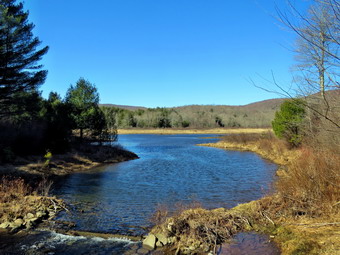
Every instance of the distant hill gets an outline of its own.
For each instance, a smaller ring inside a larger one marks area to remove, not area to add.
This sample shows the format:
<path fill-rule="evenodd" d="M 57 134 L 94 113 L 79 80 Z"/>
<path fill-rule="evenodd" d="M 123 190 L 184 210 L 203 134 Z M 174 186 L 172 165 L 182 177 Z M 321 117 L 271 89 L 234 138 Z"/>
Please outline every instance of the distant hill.
<path fill-rule="evenodd" d="M 168 109 L 178 109 L 192 107 L 204 107 L 208 108 L 215 107 L 236 108 L 248 108 L 248 107 L 256 110 L 261 109 L 267 109 L 271 108 L 275 109 L 286 99 L 280 98 L 276 99 L 272 99 L 260 101 L 252 103 L 245 105 L 190 105 L 174 107 L 165 107 Z M 142 110 L 151 109 L 146 107 L 140 106 L 119 105 L 113 104 L 100 104 L 100 106 L 108 107 L 112 107 L 134 111 L 135 110 Z"/>

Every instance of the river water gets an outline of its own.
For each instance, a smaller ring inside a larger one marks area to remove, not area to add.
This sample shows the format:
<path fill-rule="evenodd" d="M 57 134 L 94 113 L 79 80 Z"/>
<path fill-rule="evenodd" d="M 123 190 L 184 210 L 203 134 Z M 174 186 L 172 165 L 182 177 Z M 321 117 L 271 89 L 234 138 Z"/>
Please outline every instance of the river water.
<path fill-rule="evenodd" d="M 187 204 L 193 202 L 199 203 L 205 208 L 209 209 L 223 207 L 229 208 L 241 203 L 247 202 L 261 197 L 267 193 L 273 180 L 277 166 L 251 152 L 228 151 L 216 148 L 195 146 L 196 144 L 216 142 L 217 138 L 205 138 L 210 135 L 119 135 L 119 142 L 123 147 L 136 153 L 140 158 L 136 160 L 100 167 L 87 172 L 73 174 L 64 178 L 54 186 L 54 194 L 65 200 L 70 206 L 70 213 L 62 213 L 58 219 L 75 222 L 78 230 L 134 235 L 146 234 L 146 228 L 150 226 L 150 219 L 159 205 L 166 206 L 170 211 L 176 208 L 176 204 L 180 203 Z M 70 253 L 66 252 L 63 244 L 63 237 L 50 233 L 43 243 L 50 243 L 57 239 L 60 245 L 54 245 L 53 254 L 120 254 L 135 244 L 122 240 L 99 241 L 108 253 L 101 253 L 97 246 L 85 246 L 95 240 L 90 239 L 86 240 L 79 238 L 72 241 L 69 245 Z"/>

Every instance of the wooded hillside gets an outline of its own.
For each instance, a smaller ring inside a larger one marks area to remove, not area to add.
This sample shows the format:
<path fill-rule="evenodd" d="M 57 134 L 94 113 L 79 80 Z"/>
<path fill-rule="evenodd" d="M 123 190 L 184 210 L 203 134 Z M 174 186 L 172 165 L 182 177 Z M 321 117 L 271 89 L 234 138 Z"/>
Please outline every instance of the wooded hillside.
<path fill-rule="evenodd" d="M 284 99 L 272 99 L 241 106 L 215 105 L 192 105 L 169 108 L 148 108 L 116 105 L 104 104 L 100 106 L 103 108 L 111 108 L 109 112 L 115 114 L 116 122 L 118 128 L 131 128 L 135 127 L 142 128 L 184 128 L 188 127 L 193 128 L 235 127 L 255 128 L 266 127 L 270 127 L 276 111 L 278 110 Z"/>

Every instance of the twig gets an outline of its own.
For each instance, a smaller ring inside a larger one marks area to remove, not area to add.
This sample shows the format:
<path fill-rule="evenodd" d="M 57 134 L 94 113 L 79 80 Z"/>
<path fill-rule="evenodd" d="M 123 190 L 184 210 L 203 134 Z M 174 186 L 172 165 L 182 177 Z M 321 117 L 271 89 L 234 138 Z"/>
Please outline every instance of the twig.
<path fill-rule="evenodd" d="M 333 206 L 332 204 L 333 207 L 339 205 L 340 203 L 340 201 L 336 202 Z"/>
<path fill-rule="evenodd" d="M 54 199 L 50 199 L 50 200 L 53 204 L 55 213 L 57 212 L 57 208 L 56 203 L 52 200 Z"/>
<path fill-rule="evenodd" d="M 272 220 L 262 211 L 261 210 L 261 215 L 264 217 L 275 226 L 276 225 L 273 220 Z"/>

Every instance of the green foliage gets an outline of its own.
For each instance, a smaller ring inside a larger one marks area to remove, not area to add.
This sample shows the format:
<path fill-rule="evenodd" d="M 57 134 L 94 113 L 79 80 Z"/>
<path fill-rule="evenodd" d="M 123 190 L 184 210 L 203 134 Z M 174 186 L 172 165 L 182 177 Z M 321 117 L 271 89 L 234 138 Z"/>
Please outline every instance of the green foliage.
<path fill-rule="evenodd" d="M 33 36 L 33 31 L 34 25 L 28 22 L 28 12 L 23 10 L 23 3 L 18 3 L 14 0 L 0 0 L 0 117 L 11 117 L 18 114 L 30 115 L 30 111 L 26 109 L 35 101 L 27 100 L 27 96 L 31 93 L 36 93 L 38 86 L 44 82 L 47 74 L 47 70 L 41 70 L 42 66 L 37 64 L 48 50 L 48 46 L 38 50 L 37 48 L 41 43 L 38 38 Z M 18 103 L 20 100 L 20 106 Z"/>
<path fill-rule="evenodd" d="M 73 122 L 73 128 L 80 129 L 80 138 L 83 139 L 83 133 L 84 129 L 92 130 L 94 135 L 105 127 L 105 121 L 102 121 L 103 117 L 100 110 L 98 106 L 99 100 L 99 95 L 95 86 L 88 81 L 80 77 L 75 86 L 71 85 L 67 92 L 66 99 L 65 98 L 66 103 L 70 105 L 71 109 L 70 115 Z"/>
<path fill-rule="evenodd" d="M 303 136 L 303 122 L 305 115 L 305 111 L 303 101 L 298 99 L 294 100 L 288 100 L 282 103 L 280 110 L 276 112 L 275 117 L 272 123 L 272 125 L 274 132 L 277 137 L 282 138 L 289 142 L 292 146 L 297 146 L 301 143 Z"/>
<path fill-rule="evenodd" d="M 114 108 L 106 107 L 102 107 L 100 108 L 104 116 L 106 123 L 106 129 L 108 133 L 107 135 L 109 136 L 112 141 L 114 141 L 117 139 L 117 135 L 116 118 L 116 109 Z M 105 140 L 107 140 L 106 138 Z"/>
<path fill-rule="evenodd" d="M 31 122 L 40 119 L 40 111 L 43 105 L 43 100 L 39 92 L 35 91 L 31 91 L 27 92 L 24 91 L 15 93 L 12 97 L 13 101 L 8 107 L 8 109 L 11 114 L 10 116 L 2 117 L 11 120 L 11 121 L 19 124 L 23 122 Z"/>
<path fill-rule="evenodd" d="M 181 126 L 184 128 L 186 128 L 190 126 L 190 122 L 185 120 L 183 122 L 182 120 Z"/>
<path fill-rule="evenodd" d="M 65 101 L 70 107 L 70 116 L 72 120 L 73 124 L 73 128 L 80 130 L 80 139 L 83 140 L 84 130 L 89 131 L 89 137 L 100 142 L 110 142 L 116 140 L 117 135 L 115 123 L 115 115 L 114 110 L 105 110 L 103 113 L 103 108 L 99 108 L 98 104 L 99 102 L 99 95 L 95 86 L 88 81 L 83 78 L 81 78 L 77 81 L 76 86 L 72 86 L 68 89 Z"/>

